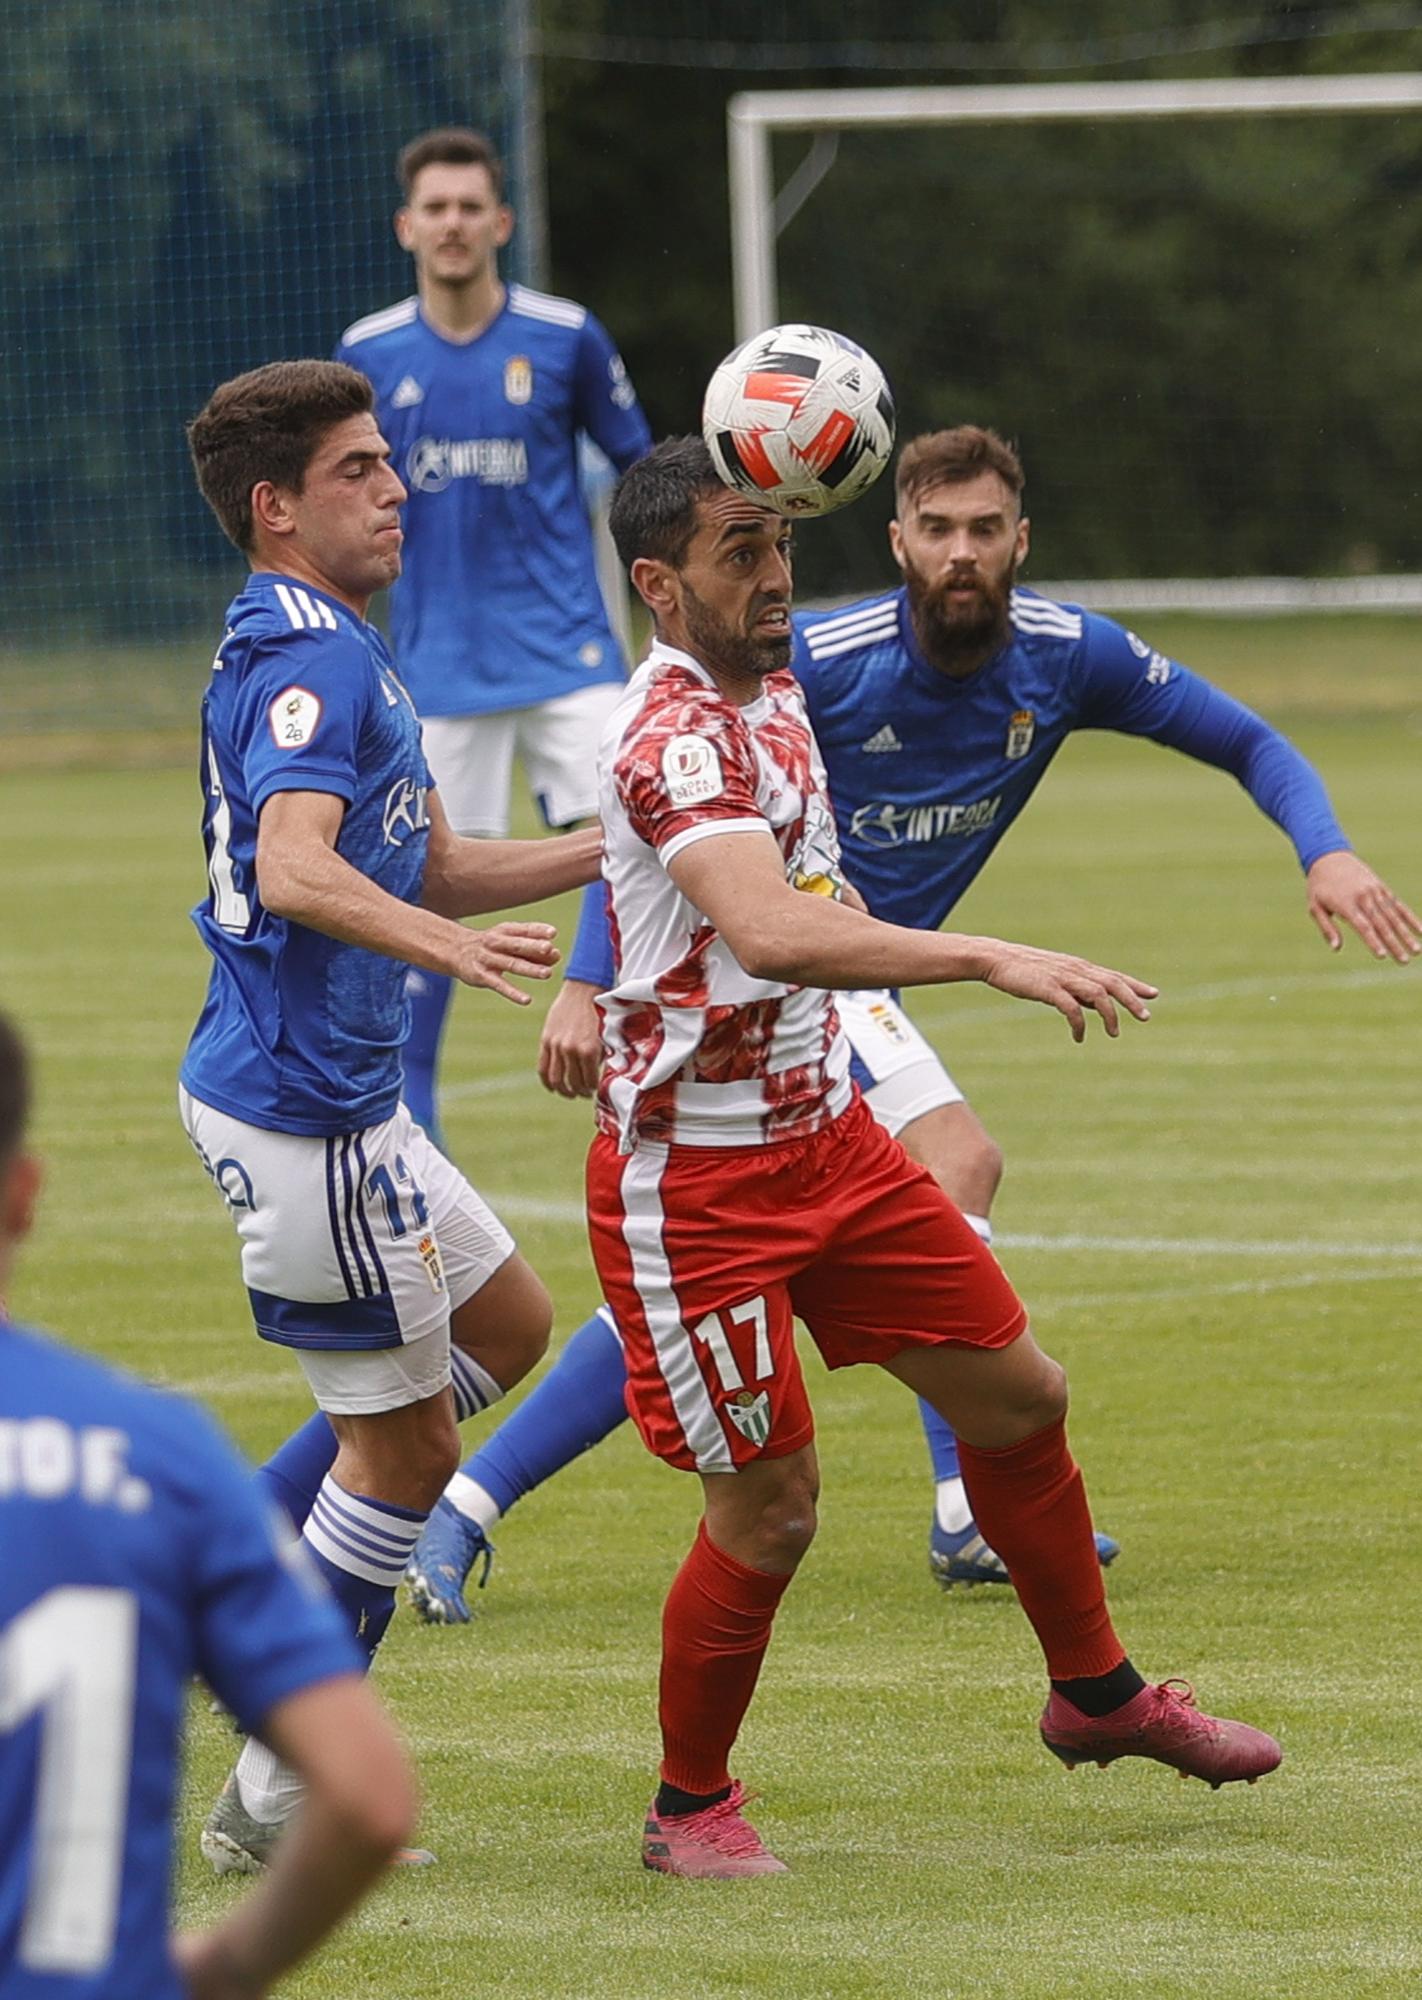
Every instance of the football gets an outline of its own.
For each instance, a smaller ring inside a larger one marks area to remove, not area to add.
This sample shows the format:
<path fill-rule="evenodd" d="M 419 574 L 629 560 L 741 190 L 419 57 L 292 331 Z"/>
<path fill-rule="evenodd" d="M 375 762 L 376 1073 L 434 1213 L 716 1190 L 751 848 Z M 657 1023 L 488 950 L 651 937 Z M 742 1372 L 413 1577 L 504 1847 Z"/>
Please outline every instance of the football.
<path fill-rule="evenodd" d="M 703 403 L 702 432 L 720 477 L 734 489 L 761 500 L 779 513 L 801 517 L 822 515 L 845 506 L 865 492 L 889 462 L 896 432 L 892 393 L 879 366 L 864 349 L 836 331 L 794 323 L 772 329 L 742 344 L 723 360 L 712 375 Z"/>

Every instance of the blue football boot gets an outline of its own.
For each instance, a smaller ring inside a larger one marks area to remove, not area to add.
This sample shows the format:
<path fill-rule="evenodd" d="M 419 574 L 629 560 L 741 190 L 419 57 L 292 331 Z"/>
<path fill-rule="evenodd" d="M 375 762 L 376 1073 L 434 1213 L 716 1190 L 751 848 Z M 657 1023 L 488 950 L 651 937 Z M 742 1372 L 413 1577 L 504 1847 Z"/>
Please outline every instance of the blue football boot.
<path fill-rule="evenodd" d="M 981 1583 L 1010 1584 L 1011 1579 L 1004 1563 L 983 1539 L 975 1523 L 970 1522 L 963 1530 L 951 1533 L 942 1529 L 935 1516 L 930 1536 L 930 1571 L 942 1588 L 949 1589 L 959 1583 L 969 1585 Z M 1106 1534 L 1096 1533 L 1095 1540 L 1098 1557 L 1103 1567 L 1113 1562 L 1120 1552 L 1120 1544 Z"/>
<path fill-rule="evenodd" d="M 440 1499 L 432 1513 L 406 1567 L 405 1576 L 413 1606 L 424 1621 L 436 1624 L 469 1623 L 472 1614 L 464 1596 L 464 1585 L 475 1565 L 483 1564 L 476 1582 L 481 1590 L 486 1585 L 495 1550 L 482 1528 L 463 1515 L 445 1499 Z"/>

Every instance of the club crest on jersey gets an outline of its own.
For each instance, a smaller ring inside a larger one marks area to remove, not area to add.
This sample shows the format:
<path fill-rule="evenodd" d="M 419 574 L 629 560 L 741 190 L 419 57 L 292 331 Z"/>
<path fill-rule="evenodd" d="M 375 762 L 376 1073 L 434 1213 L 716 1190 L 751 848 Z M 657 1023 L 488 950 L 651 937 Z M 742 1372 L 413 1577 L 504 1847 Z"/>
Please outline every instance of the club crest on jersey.
<path fill-rule="evenodd" d="M 763 1446 L 769 1439 L 772 1420 L 769 1393 L 765 1389 L 756 1394 L 742 1389 L 725 1404 L 726 1413 L 741 1435 L 754 1446 Z"/>
<path fill-rule="evenodd" d="M 713 744 L 707 738 L 693 734 L 683 734 L 670 739 L 662 754 L 662 773 L 671 804 L 683 807 L 705 802 L 720 796 L 724 789 L 724 781 L 718 754 Z"/>
<path fill-rule="evenodd" d="M 407 374 L 396 387 L 391 398 L 392 407 L 399 409 L 415 406 L 423 400 L 424 392 L 418 381 L 412 376 Z"/>
<path fill-rule="evenodd" d="M 319 724 L 322 708 L 320 697 L 299 686 L 292 686 L 281 692 L 269 706 L 269 724 L 276 747 L 281 750 L 294 750 L 310 744 Z"/>
<path fill-rule="evenodd" d="M 1035 733 L 1035 717 L 1032 711 L 1024 709 L 1014 712 L 1010 719 L 1005 744 L 1005 755 L 1008 760 L 1019 760 L 1027 755 L 1031 748 Z"/>
<path fill-rule="evenodd" d="M 504 370 L 504 391 L 506 399 L 512 405 L 527 405 L 531 399 L 533 391 L 533 372 L 531 362 L 528 357 L 520 355 L 508 358 Z"/>

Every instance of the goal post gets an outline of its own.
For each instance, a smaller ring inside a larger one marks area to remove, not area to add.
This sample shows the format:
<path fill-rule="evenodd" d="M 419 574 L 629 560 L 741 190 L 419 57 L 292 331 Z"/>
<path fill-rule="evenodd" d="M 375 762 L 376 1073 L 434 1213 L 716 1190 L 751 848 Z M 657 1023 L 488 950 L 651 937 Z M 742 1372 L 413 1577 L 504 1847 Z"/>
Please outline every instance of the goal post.
<path fill-rule="evenodd" d="M 733 290 L 737 341 L 749 338 L 781 319 L 777 238 L 833 169 L 841 135 L 875 129 L 939 127 L 949 134 L 980 127 L 1078 124 L 1088 128 L 1126 121 L 1198 121 L 1422 113 L 1422 71 L 1330 76 L 749 91 L 731 97 L 727 113 Z M 1070 585 L 1078 600 L 1123 610 L 1159 608 L 1269 612 L 1337 609 L 1416 610 L 1422 602 L 1422 575 L 1152 579 L 1148 587 L 1120 577 Z M 810 136 L 812 147 L 780 193 L 775 190 L 772 145 L 777 133 Z"/>

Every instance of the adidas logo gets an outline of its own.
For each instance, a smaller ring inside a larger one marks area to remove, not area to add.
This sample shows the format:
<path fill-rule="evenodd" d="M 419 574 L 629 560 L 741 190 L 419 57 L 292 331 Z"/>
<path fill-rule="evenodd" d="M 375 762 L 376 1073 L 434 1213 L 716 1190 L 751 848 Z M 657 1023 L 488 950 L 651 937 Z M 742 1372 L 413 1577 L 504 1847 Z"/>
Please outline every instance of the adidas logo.
<path fill-rule="evenodd" d="M 419 403 L 423 400 L 423 389 L 412 376 L 406 375 L 396 388 L 391 399 L 393 408 L 407 408 Z"/>
<path fill-rule="evenodd" d="M 886 723 L 859 747 L 866 753 L 879 753 L 898 752 L 903 746 L 891 724 Z"/>

